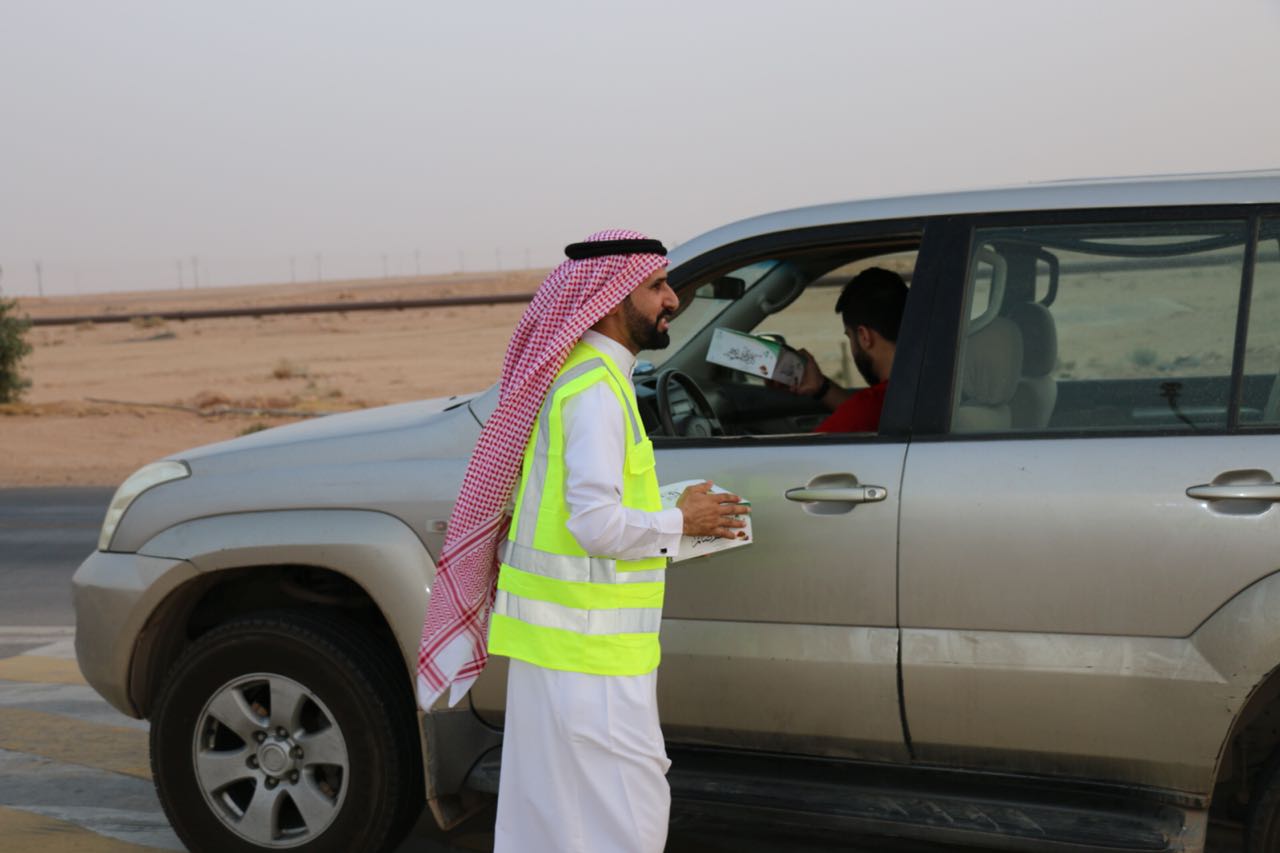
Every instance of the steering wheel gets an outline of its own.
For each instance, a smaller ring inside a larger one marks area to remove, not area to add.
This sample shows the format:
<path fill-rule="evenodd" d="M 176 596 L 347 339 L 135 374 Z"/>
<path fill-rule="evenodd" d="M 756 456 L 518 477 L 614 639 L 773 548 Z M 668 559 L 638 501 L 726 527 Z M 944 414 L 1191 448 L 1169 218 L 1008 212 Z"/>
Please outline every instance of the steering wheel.
<path fill-rule="evenodd" d="M 706 395 L 689 375 L 672 368 L 658 374 L 656 385 L 658 415 L 664 434 L 670 436 L 705 437 L 726 435 L 724 430 Z M 681 385 L 694 410 L 676 420 L 672 415 L 671 398 L 671 388 L 675 385 Z"/>

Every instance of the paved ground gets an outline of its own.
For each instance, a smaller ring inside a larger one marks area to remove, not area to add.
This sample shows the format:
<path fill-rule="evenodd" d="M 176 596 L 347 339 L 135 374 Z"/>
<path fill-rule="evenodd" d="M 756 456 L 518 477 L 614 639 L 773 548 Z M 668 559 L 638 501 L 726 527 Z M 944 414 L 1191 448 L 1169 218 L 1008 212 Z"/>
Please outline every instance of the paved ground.
<path fill-rule="evenodd" d="M 184 849 L 166 820 L 152 786 L 147 747 L 147 724 L 118 714 L 86 686 L 74 662 L 72 627 L 0 627 L 0 644 L 12 653 L 0 658 L 0 849 L 36 853 L 138 853 Z M 831 837 L 797 838 L 793 833 L 771 834 L 764 828 L 719 827 L 691 819 L 676 810 L 668 853 L 711 851 L 746 853 L 784 850 L 806 853 L 829 850 L 881 851 L 887 848 L 878 843 Z M 483 817 L 446 843 L 436 839 L 426 815 L 396 853 L 437 853 L 492 850 L 492 835 Z M 912 846 L 893 850 L 944 853 L 950 848 Z"/>
<path fill-rule="evenodd" d="M 152 786 L 147 749 L 147 724 L 118 714 L 85 684 L 74 661 L 70 578 L 79 562 L 95 547 L 97 531 L 112 489 L 0 489 L 0 632 L 0 850 L 27 853 L 134 853 L 183 849 L 165 819 Z M 956 849 L 925 845 L 895 846 L 876 840 L 771 832 L 768 827 L 712 824 L 675 809 L 668 853 L 707 851 L 815 853 L 828 850 L 909 853 L 952 853 Z M 484 816 L 447 843 L 435 839 L 426 816 L 396 853 L 436 853 L 491 850 L 492 838 Z M 1239 845 L 1228 831 L 1209 847 L 1213 853 L 1237 853 Z"/>
<path fill-rule="evenodd" d="M 96 546 L 99 529 L 114 489 L 99 488 L 42 488 L 0 489 L 0 589 L 17 593 L 0 596 L 0 625 L 72 625 L 74 621 L 69 582 L 76 567 Z"/>
<path fill-rule="evenodd" d="M 0 640 L 6 648 L 23 647 L 22 653 L 0 659 L 0 835 L 6 849 L 47 853 L 140 851 L 149 848 L 184 850 L 165 820 L 151 784 L 146 742 L 147 725 L 117 713 L 85 685 L 75 665 L 71 627 L 0 627 Z"/>
<path fill-rule="evenodd" d="M 0 658 L 0 849 L 33 853 L 144 853 L 155 850 L 185 850 L 165 818 L 152 785 L 147 746 L 147 724 L 116 712 L 85 684 L 74 662 L 72 627 L 0 627 L 0 641 L 6 649 L 23 648 L 21 652 Z M 454 850 L 486 850 L 492 839 L 483 824 L 464 833 L 448 845 L 429 838 L 426 823 L 400 847 L 397 853 L 442 853 Z"/>

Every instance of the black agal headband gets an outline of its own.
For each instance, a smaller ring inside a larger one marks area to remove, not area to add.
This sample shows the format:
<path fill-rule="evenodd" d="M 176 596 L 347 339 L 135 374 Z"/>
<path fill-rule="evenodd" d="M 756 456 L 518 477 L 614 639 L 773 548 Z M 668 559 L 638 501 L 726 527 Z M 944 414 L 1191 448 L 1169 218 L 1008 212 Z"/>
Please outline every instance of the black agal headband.
<path fill-rule="evenodd" d="M 647 254 L 667 255 L 667 250 L 660 241 L 652 239 L 617 239 L 574 243 L 565 247 L 565 253 L 569 259 L 579 260 L 612 255 Z"/>

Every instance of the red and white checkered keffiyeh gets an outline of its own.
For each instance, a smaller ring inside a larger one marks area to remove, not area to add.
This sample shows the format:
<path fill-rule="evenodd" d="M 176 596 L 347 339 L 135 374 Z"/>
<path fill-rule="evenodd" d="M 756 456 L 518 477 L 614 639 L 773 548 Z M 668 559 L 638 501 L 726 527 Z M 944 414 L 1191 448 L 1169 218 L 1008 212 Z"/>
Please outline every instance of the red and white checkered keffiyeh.
<path fill-rule="evenodd" d="M 485 423 L 467 469 L 449 524 L 426 614 L 418 661 L 417 693 L 420 705 L 428 710 L 449 686 L 451 706 L 464 696 L 486 663 L 488 625 L 494 599 L 499 561 L 497 548 L 509 529 L 507 506 L 519 477 L 526 445 L 544 398 L 573 346 L 582 335 L 653 273 L 666 266 L 666 257 L 656 254 L 630 254 L 564 261 L 544 280 L 513 333 L 503 362 L 500 396 L 496 410 Z M 588 242 L 648 238 L 630 230 L 605 230 L 589 236 Z"/>

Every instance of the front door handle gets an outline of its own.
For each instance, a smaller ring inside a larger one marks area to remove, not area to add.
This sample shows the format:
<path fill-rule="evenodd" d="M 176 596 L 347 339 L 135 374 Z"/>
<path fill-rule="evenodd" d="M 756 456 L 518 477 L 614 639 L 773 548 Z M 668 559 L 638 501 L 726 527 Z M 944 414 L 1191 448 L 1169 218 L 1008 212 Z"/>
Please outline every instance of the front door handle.
<path fill-rule="evenodd" d="M 887 491 L 884 487 L 872 485 L 858 485 L 842 487 L 797 487 L 786 490 L 784 494 L 786 499 L 799 502 L 820 502 L 865 503 L 884 501 L 887 496 Z"/>
<path fill-rule="evenodd" d="M 1219 485 L 1204 484 L 1191 487 L 1186 490 L 1187 496 L 1194 499 L 1211 501 L 1226 500 L 1242 500 L 1280 502 L 1280 483 L 1251 484 L 1243 483 Z"/>

